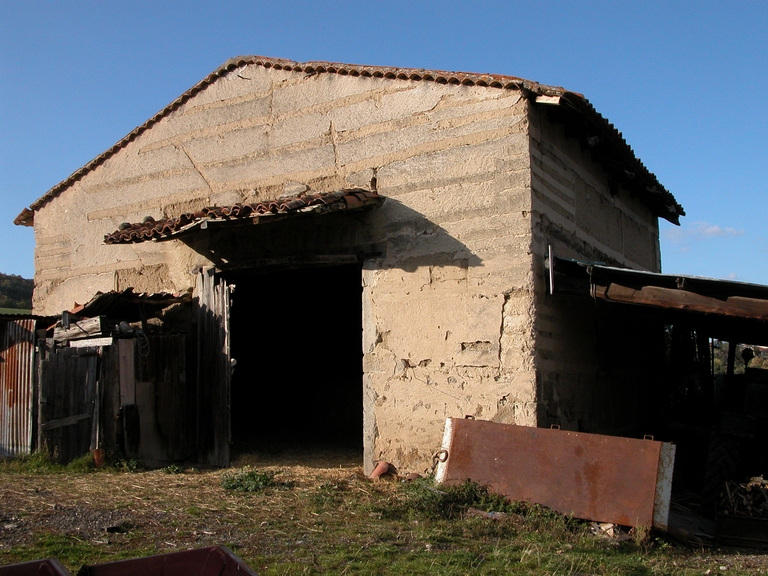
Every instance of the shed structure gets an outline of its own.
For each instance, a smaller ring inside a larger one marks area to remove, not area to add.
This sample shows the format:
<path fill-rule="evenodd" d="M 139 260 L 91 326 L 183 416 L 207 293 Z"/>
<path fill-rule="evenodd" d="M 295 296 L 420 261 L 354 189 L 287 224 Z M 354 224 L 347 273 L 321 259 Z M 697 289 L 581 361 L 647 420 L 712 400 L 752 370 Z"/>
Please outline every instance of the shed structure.
<path fill-rule="evenodd" d="M 231 60 L 18 214 L 15 223 L 35 227 L 35 313 L 57 315 L 98 292 L 193 293 L 198 312 L 175 324 L 169 314 L 162 326 L 194 336 L 197 348 L 186 347 L 188 388 L 197 400 L 197 426 L 187 431 L 212 463 L 227 464 L 230 441 L 243 446 L 267 442 L 346 443 L 363 448 L 366 468 L 383 459 L 402 469 L 424 470 L 440 445 L 445 418 L 469 415 L 498 422 L 617 434 L 637 429 L 651 400 L 646 386 L 662 343 L 661 327 L 629 307 L 604 318 L 589 300 L 548 298 L 545 262 L 549 245 L 562 257 L 660 273 L 658 217 L 677 223 L 683 209 L 636 156 L 618 131 L 579 94 L 515 77 L 283 60 L 248 55 Z"/>

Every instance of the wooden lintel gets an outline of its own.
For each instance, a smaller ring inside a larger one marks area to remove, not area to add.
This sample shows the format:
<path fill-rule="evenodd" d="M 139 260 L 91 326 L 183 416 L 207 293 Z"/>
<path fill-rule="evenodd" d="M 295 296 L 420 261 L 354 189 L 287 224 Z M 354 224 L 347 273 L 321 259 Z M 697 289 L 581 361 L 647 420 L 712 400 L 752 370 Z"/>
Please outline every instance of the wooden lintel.
<path fill-rule="evenodd" d="M 73 416 L 49 421 L 45 422 L 40 425 L 41 430 L 44 431 L 60 428 L 76 424 L 81 421 L 89 418 L 92 416 L 89 414 L 82 414 Z"/>
<path fill-rule="evenodd" d="M 229 271 L 250 268 L 295 268 L 309 266 L 357 264 L 366 259 L 382 257 L 385 253 L 385 249 L 378 247 L 362 247 L 359 253 L 335 254 L 298 255 L 289 257 L 268 258 L 248 260 L 237 260 L 217 265 L 216 271 Z"/>
<path fill-rule="evenodd" d="M 726 299 L 720 299 L 683 290 L 653 286 L 644 286 L 640 288 L 634 288 L 612 283 L 606 286 L 596 285 L 593 291 L 595 297 L 608 301 L 651 306 L 663 308 L 703 313 L 729 317 L 768 321 L 768 301 L 759 299 L 733 296 Z"/>
<path fill-rule="evenodd" d="M 95 347 L 112 345 L 114 341 L 113 337 L 88 338 L 79 340 L 69 340 L 69 346 L 78 348 L 89 347 Z"/>
<path fill-rule="evenodd" d="M 109 329 L 106 322 L 106 318 L 102 316 L 92 318 L 87 318 L 71 322 L 68 328 L 66 329 L 58 325 L 54 328 L 54 340 L 58 342 L 105 334 Z"/>

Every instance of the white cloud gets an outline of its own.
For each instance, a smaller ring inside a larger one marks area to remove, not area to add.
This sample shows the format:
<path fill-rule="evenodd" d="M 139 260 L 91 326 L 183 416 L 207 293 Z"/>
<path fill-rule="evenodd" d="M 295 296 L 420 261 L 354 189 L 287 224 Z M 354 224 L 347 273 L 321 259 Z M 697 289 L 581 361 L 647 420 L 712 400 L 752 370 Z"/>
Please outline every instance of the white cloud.
<path fill-rule="evenodd" d="M 745 231 L 736 229 L 732 227 L 723 227 L 719 225 L 701 221 L 697 221 L 677 228 L 666 229 L 663 233 L 663 238 L 675 244 L 682 244 L 714 238 L 730 237 L 743 235 Z"/>

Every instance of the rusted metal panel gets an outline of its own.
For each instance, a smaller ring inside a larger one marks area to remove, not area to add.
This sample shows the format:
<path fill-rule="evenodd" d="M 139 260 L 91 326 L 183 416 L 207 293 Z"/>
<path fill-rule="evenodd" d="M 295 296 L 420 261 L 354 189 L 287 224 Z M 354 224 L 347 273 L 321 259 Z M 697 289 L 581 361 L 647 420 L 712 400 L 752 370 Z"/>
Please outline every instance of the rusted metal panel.
<path fill-rule="evenodd" d="M 661 442 L 502 424 L 466 419 L 447 419 L 443 444 L 447 457 L 437 467 L 437 481 L 454 484 L 470 479 L 512 499 L 538 503 L 574 517 L 628 526 L 667 527 L 668 499 L 674 455 L 674 447 L 662 449 Z M 666 502 L 655 503 L 657 493 L 661 493 Z M 660 480 L 662 484 L 661 492 L 656 485 Z M 654 520 L 655 507 L 659 517 Z"/>
<path fill-rule="evenodd" d="M 78 576 L 235 576 L 257 576 L 256 572 L 250 569 L 245 562 L 224 546 L 216 546 L 185 551 L 95 565 L 85 565 L 78 571 Z"/>
<path fill-rule="evenodd" d="M 71 576 L 64 566 L 58 560 L 50 558 L 46 559 L 14 564 L 10 565 L 0 566 L 0 576 Z"/>
<path fill-rule="evenodd" d="M 34 401 L 34 341 L 35 319 L 0 320 L 0 456 L 10 456 L 28 453 L 32 450 Z"/>

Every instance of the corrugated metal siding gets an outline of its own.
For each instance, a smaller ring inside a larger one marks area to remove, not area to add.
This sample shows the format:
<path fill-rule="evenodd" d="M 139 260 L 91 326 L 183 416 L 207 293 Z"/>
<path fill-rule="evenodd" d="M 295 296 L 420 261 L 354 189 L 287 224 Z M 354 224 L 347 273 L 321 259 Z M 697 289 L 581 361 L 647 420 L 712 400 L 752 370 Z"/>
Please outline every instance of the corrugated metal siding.
<path fill-rule="evenodd" d="M 30 319 L 0 320 L 0 456 L 10 456 L 30 453 L 32 446 L 34 353 L 35 319 Z"/>

